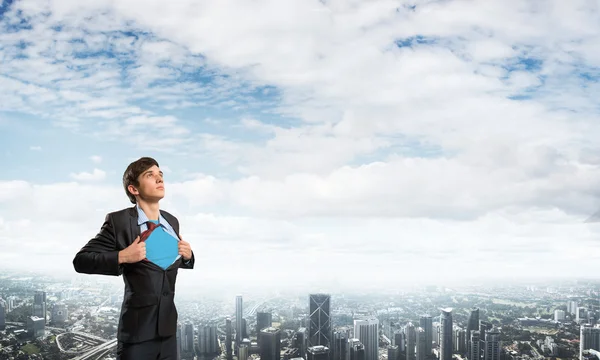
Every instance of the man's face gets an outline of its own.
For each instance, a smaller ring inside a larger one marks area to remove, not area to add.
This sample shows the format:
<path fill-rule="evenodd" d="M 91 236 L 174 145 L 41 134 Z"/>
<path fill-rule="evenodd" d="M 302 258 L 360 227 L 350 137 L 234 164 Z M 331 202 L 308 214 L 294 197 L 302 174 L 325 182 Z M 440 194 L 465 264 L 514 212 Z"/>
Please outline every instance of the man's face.
<path fill-rule="evenodd" d="M 138 178 L 139 185 L 138 189 L 138 194 L 141 199 L 148 200 L 153 201 L 151 200 L 157 201 L 163 198 L 165 194 L 164 182 L 163 179 L 163 173 L 157 166 L 153 166 L 142 173 Z"/>

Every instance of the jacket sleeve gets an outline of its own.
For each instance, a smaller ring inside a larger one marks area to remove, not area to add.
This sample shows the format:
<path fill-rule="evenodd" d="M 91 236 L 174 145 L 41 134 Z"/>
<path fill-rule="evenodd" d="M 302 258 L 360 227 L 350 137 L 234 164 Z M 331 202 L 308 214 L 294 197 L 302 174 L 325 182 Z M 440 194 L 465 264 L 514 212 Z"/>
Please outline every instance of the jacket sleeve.
<path fill-rule="evenodd" d="M 76 273 L 95 274 L 119 276 L 123 271 L 123 266 L 118 264 L 118 253 L 114 227 L 111 215 L 108 214 L 98 234 L 87 243 L 75 256 L 73 263 Z"/>
<path fill-rule="evenodd" d="M 182 258 L 180 264 L 179 268 L 186 269 L 192 269 L 194 268 L 195 258 L 193 251 L 192 252 L 192 257 L 191 259 L 186 261 L 186 260 Z M 180 227 L 179 222 L 177 218 L 173 216 L 173 225 L 172 225 L 176 233 L 180 239 L 182 239 L 181 235 L 179 233 Z"/>

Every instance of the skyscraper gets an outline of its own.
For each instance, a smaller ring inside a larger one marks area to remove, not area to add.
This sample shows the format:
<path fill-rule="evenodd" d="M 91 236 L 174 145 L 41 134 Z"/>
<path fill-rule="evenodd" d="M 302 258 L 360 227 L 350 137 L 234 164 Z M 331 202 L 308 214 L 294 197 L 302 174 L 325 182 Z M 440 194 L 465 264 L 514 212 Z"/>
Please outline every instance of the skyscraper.
<path fill-rule="evenodd" d="M 326 294 L 309 294 L 309 315 L 310 319 L 309 324 L 308 345 L 311 346 L 322 345 L 330 348 L 331 325 L 330 316 L 330 295 Z"/>
<path fill-rule="evenodd" d="M 409 322 L 405 328 L 405 333 L 406 355 L 406 360 L 416 360 L 416 330 L 412 322 Z"/>
<path fill-rule="evenodd" d="M 500 360 L 501 348 L 500 333 L 496 329 L 492 329 L 486 333 L 485 343 L 485 347 L 484 360 Z"/>
<path fill-rule="evenodd" d="M 260 331 L 259 335 L 261 344 L 260 349 L 260 356 L 261 360 L 280 360 L 280 353 L 281 332 L 278 328 L 269 327 Z"/>
<path fill-rule="evenodd" d="M 257 312 L 257 323 L 256 330 L 259 341 L 260 340 L 260 336 L 259 335 L 261 330 L 272 326 L 272 314 L 269 312 Z"/>
<path fill-rule="evenodd" d="M 583 355 L 583 351 L 592 349 L 600 352 L 600 328 L 596 327 L 593 327 L 589 325 L 585 324 L 580 327 L 580 360 L 584 359 Z"/>
<path fill-rule="evenodd" d="M 183 350 L 188 353 L 194 353 L 194 331 L 193 324 L 189 323 L 185 324 L 183 338 Z"/>
<path fill-rule="evenodd" d="M 366 355 L 365 354 L 365 350 L 364 346 L 360 340 L 356 338 L 354 338 L 349 340 L 348 345 L 349 350 L 348 353 L 349 353 L 348 360 L 365 360 Z"/>
<path fill-rule="evenodd" d="M 249 356 L 249 348 L 247 344 L 241 344 L 236 352 L 238 353 L 238 360 L 247 360 Z"/>
<path fill-rule="evenodd" d="M 5 330 L 6 326 L 6 308 L 5 304 L 1 299 L 0 302 L 0 330 Z"/>
<path fill-rule="evenodd" d="M 302 327 L 298 329 L 294 335 L 293 342 L 293 346 L 299 350 L 300 356 L 301 357 L 305 358 L 306 357 L 307 345 L 307 329 L 303 327 Z"/>
<path fill-rule="evenodd" d="M 427 347 L 427 343 L 425 330 L 423 328 L 419 327 L 416 331 L 416 359 L 419 360 L 426 360 L 426 358 L 432 353 L 427 353 L 428 348 Z"/>
<path fill-rule="evenodd" d="M 51 320 L 54 325 L 58 325 L 60 326 L 62 325 L 67 321 L 68 317 L 68 309 L 67 305 L 61 304 L 55 304 L 52 309 L 52 311 L 51 316 L 52 314 Z"/>
<path fill-rule="evenodd" d="M 388 351 L 388 360 L 399 360 L 399 350 L 398 346 L 392 345 L 390 347 L 389 345 L 387 349 Z"/>
<path fill-rule="evenodd" d="M 460 354 L 463 355 L 467 352 L 466 345 L 467 342 L 466 337 L 466 331 L 463 329 L 458 327 L 454 329 L 454 350 Z"/>
<path fill-rule="evenodd" d="M 484 321 L 480 320 L 479 322 L 480 342 L 480 348 L 481 350 L 480 357 L 483 358 L 485 351 L 485 335 L 487 331 L 492 329 L 492 324 L 489 322 Z"/>
<path fill-rule="evenodd" d="M 330 353 L 330 349 L 328 347 L 320 345 L 316 345 L 318 346 L 309 347 L 307 350 L 306 360 L 329 360 Z"/>
<path fill-rule="evenodd" d="M 477 308 L 473 308 L 468 319 L 466 335 L 466 348 L 469 353 L 470 349 L 470 345 L 471 331 L 478 330 L 479 330 L 479 309 Z"/>
<path fill-rule="evenodd" d="M 242 320 L 243 314 L 243 307 L 242 296 L 237 294 L 236 299 L 236 347 L 235 345 L 236 350 L 236 352 L 243 339 L 243 330 L 242 332 L 243 324 Z"/>
<path fill-rule="evenodd" d="M 226 355 L 228 360 L 231 360 L 233 356 L 233 349 L 232 345 L 233 337 L 233 333 L 232 322 L 230 318 L 228 318 L 230 317 L 226 318 L 226 345 Z"/>
<path fill-rule="evenodd" d="M 446 309 L 442 309 L 440 318 L 441 322 L 440 347 L 440 355 L 439 360 L 452 360 L 453 348 L 453 328 L 452 311 L 451 307 Z"/>
<path fill-rule="evenodd" d="M 199 354 L 214 354 L 218 353 L 218 343 L 217 326 L 198 326 L 198 336 Z"/>
<path fill-rule="evenodd" d="M 481 352 L 480 345 L 481 344 L 480 339 L 480 332 L 477 330 L 471 330 L 470 335 L 468 354 L 467 356 L 468 360 L 480 360 L 480 356 Z"/>
<path fill-rule="evenodd" d="M 354 336 L 359 339 L 364 346 L 365 352 L 365 360 L 378 360 L 379 336 L 378 327 L 379 323 L 378 319 L 368 319 L 364 320 L 354 320 Z"/>
<path fill-rule="evenodd" d="M 426 349 L 426 357 L 431 355 L 432 353 L 433 332 L 432 317 L 429 315 L 425 315 L 420 318 L 420 327 L 424 329 L 425 335 Z"/>
<path fill-rule="evenodd" d="M 346 331 L 337 331 L 333 333 L 332 346 L 330 349 L 331 355 L 331 360 L 346 360 L 347 354 L 348 335 Z"/>
<path fill-rule="evenodd" d="M 34 301 L 32 311 L 32 316 L 33 316 L 44 319 L 45 324 L 47 322 L 47 318 L 46 297 L 46 293 L 43 291 L 36 291 L 35 295 L 34 296 Z"/>

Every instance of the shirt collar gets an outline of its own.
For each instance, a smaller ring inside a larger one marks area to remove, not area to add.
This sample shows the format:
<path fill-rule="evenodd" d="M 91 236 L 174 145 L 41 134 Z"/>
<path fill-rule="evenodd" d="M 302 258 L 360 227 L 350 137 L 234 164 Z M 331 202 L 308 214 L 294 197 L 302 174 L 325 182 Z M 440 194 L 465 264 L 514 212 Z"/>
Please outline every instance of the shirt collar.
<path fill-rule="evenodd" d="M 146 223 L 151 220 L 149 220 L 149 219 L 141 207 L 140 207 L 136 205 L 136 209 L 138 214 L 138 225 L 142 226 L 141 225 Z M 167 223 L 160 212 L 159 213 L 159 217 L 158 222 L 159 224 L 165 226 L 163 225 Z"/>

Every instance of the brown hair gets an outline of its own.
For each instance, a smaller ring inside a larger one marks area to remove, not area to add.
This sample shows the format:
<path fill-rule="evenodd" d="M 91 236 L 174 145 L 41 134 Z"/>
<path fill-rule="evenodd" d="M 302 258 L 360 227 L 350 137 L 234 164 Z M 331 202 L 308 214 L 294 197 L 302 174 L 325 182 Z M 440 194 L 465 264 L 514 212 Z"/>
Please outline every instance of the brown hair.
<path fill-rule="evenodd" d="M 158 162 L 154 159 L 150 157 L 143 157 L 129 164 L 123 175 L 123 185 L 126 193 L 129 199 L 132 204 L 136 204 L 136 199 L 134 195 L 128 191 L 129 184 L 135 187 L 139 187 L 139 183 L 138 179 L 141 174 L 150 168 L 155 165 L 159 167 Z"/>

